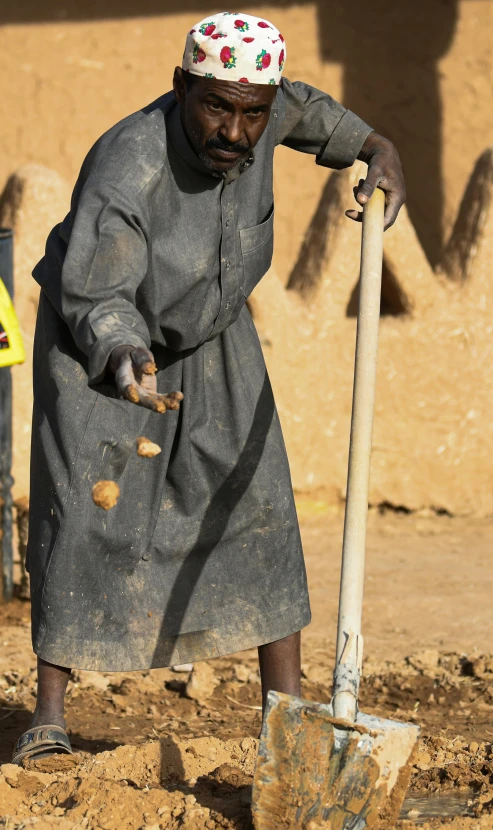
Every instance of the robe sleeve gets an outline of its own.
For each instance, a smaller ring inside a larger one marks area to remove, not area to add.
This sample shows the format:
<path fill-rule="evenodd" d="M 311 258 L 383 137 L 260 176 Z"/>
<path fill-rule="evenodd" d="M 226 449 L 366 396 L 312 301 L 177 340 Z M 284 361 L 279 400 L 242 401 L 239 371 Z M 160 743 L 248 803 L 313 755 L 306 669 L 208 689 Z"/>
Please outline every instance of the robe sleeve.
<path fill-rule="evenodd" d="M 109 357 L 114 348 L 124 344 L 149 348 L 151 341 L 147 324 L 136 305 L 136 295 L 148 268 L 148 210 L 144 194 L 150 171 L 140 152 L 117 145 L 86 159 L 75 190 L 70 215 L 55 231 L 65 240 L 66 246 L 56 280 L 44 280 L 42 273 L 33 272 L 69 328 L 78 347 L 88 357 L 88 380 L 91 385 L 103 379 Z"/>
<path fill-rule="evenodd" d="M 354 113 L 346 109 L 329 95 L 303 82 L 291 82 L 284 77 L 278 95 L 278 130 L 277 143 L 282 144 L 298 151 L 315 155 L 317 164 L 330 168 L 339 169 L 351 166 L 356 159 L 367 137 L 373 130 Z"/>

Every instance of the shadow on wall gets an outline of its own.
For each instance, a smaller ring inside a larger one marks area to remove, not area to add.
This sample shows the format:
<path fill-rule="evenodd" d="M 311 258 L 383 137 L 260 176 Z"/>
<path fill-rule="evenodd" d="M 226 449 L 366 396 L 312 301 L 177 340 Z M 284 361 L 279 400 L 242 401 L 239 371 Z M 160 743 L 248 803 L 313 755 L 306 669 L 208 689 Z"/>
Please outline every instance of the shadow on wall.
<path fill-rule="evenodd" d="M 439 261 L 443 246 L 442 227 L 443 194 L 442 155 L 442 110 L 438 61 L 449 51 L 456 25 L 459 0 L 373 0 L 371 7 L 362 0 L 350 4 L 339 0 L 316 0 L 320 26 L 320 51 L 324 60 L 344 66 L 343 104 L 352 109 L 378 131 L 392 139 L 399 149 L 403 160 L 408 187 L 408 210 L 423 247 L 432 265 Z M 15 3 L 3 3 L 0 12 L 0 23 L 16 23 L 102 19 L 195 12 L 200 18 L 221 4 L 200 0 L 141 0 L 137 5 L 129 0 L 71 0 L 19 0 Z M 282 29 L 282 10 L 292 5 L 294 0 L 277 0 L 276 22 Z M 251 6 L 251 0 L 243 0 L 237 5 L 246 10 Z"/>
<path fill-rule="evenodd" d="M 324 60 L 339 63 L 344 67 L 344 105 L 353 110 L 379 132 L 391 139 L 399 149 L 405 171 L 408 194 L 408 211 L 426 255 L 433 267 L 439 262 L 443 249 L 442 215 L 444 200 L 444 187 L 442 165 L 442 105 L 438 62 L 446 55 L 452 43 L 458 15 L 458 0 L 397 0 L 372 0 L 371 8 L 360 0 L 356 3 L 342 3 L 337 0 L 319 0 L 319 32 L 323 33 L 321 47 Z M 360 16 L 357 12 L 358 4 L 364 13 Z"/>

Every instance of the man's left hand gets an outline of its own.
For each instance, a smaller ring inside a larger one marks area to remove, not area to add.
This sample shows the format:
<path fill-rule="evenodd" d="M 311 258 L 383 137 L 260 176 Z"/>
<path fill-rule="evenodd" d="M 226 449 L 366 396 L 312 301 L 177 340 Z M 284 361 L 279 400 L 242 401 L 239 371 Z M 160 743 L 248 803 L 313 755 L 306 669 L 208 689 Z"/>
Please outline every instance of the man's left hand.
<path fill-rule="evenodd" d="M 386 205 L 384 222 L 385 231 L 393 225 L 402 206 L 406 199 L 406 189 L 402 167 L 399 155 L 394 145 L 387 139 L 373 131 L 367 138 L 357 158 L 369 164 L 366 180 L 360 180 L 358 185 L 354 189 L 354 194 L 357 202 L 362 206 L 366 204 L 371 197 L 377 186 L 384 191 L 386 196 Z M 355 210 L 348 210 L 345 215 L 356 221 L 362 221 L 362 212 Z"/>

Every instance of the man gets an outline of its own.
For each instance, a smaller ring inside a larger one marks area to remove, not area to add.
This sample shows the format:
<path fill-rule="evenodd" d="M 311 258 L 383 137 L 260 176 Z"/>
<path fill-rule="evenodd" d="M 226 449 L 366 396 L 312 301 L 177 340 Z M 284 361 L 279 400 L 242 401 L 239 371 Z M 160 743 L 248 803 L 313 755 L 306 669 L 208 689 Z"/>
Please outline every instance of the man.
<path fill-rule="evenodd" d="M 269 689 L 300 695 L 300 631 L 310 620 L 305 571 L 285 448 L 260 345 L 245 300 L 270 266 L 273 248 L 272 156 L 277 143 L 314 155 L 319 165 L 342 169 L 359 158 L 369 162 L 368 178 L 357 190 L 357 202 L 364 204 L 378 185 L 387 192 L 386 225 L 392 224 L 405 197 L 400 161 L 393 146 L 329 96 L 305 84 L 281 79 L 286 52 L 284 38 L 270 22 L 244 14 L 221 13 L 204 19 L 188 33 L 182 67 L 175 69 L 173 91 L 116 125 L 97 142 L 83 164 L 68 217 L 50 233 L 45 255 L 33 273 L 42 288 L 34 351 L 34 414 L 30 532 L 28 558 L 32 590 L 33 643 L 39 666 L 38 699 L 30 729 L 19 740 L 13 760 L 71 750 L 64 723 L 64 695 L 71 668 L 129 671 L 201 660 L 258 646 L 264 702 Z M 122 495 L 108 513 L 93 505 L 91 487 L 100 480 L 117 481 Z M 163 452 L 152 460 L 138 457 L 134 445 L 142 434 L 159 445 Z M 358 210 L 347 214 L 358 221 Z"/>

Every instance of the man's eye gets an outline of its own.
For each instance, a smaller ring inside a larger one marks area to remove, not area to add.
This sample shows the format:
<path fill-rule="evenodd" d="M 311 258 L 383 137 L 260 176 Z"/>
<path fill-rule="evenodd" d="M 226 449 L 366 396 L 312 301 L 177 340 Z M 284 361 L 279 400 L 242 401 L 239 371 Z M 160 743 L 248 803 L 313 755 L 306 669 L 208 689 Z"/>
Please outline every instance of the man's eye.
<path fill-rule="evenodd" d="M 215 111 L 219 111 L 222 110 L 222 106 L 220 103 L 216 102 L 208 102 L 208 107 Z"/>

